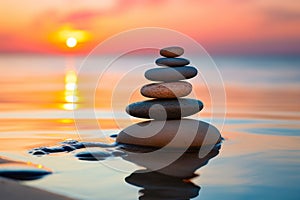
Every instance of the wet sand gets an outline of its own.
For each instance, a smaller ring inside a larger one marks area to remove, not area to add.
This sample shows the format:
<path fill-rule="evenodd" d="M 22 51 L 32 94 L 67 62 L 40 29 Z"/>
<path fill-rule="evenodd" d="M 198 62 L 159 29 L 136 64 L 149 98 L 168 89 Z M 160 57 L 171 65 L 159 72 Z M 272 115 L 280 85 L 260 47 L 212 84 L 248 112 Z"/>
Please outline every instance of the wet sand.
<path fill-rule="evenodd" d="M 66 200 L 72 200 L 72 198 L 70 198 L 59 195 L 52 193 L 36 188 L 24 185 L 18 182 L 13 180 L 0 177 L 0 193 L 2 198 L 3 196 L 5 200 L 19 200 L 23 199 L 38 200 Z"/>

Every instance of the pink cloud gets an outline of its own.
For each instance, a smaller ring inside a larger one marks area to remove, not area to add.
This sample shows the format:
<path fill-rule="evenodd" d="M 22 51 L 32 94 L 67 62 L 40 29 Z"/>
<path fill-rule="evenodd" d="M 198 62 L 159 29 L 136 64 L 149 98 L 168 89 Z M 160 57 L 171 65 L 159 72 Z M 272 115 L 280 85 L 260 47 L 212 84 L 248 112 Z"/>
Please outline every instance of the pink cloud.
<path fill-rule="evenodd" d="M 88 21 L 95 18 L 100 16 L 103 15 L 102 11 L 88 10 L 81 10 L 79 11 L 73 12 L 69 14 L 68 15 L 63 17 L 63 19 L 61 19 L 61 22 L 65 23 L 72 22 L 84 21 Z"/>

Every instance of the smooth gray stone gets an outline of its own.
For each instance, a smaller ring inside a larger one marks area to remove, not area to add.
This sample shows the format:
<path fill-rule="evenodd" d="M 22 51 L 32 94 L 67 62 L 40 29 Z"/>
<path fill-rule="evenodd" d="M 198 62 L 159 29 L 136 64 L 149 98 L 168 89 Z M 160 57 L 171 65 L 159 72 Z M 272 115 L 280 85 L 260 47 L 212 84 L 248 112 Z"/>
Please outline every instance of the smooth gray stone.
<path fill-rule="evenodd" d="M 145 101 L 133 103 L 129 105 L 126 107 L 126 111 L 129 115 L 140 118 L 154 119 L 158 120 L 173 119 L 180 119 L 180 118 L 192 115 L 198 112 L 203 109 L 203 104 L 201 101 L 193 99 L 183 98 L 179 98 L 177 99 L 156 99 Z"/>
<path fill-rule="evenodd" d="M 3 159 L 0 155 L 0 177 L 4 177 L 12 179 L 21 180 L 33 180 L 41 178 L 44 176 L 52 173 L 51 170 L 41 165 L 30 163 L 32 162 L 24 162 L 11 160 L 4 158 Z"/>
<path fill-rule="evenodd" d="M 180 47 L 176 46 L 170 46 L 172 47 L 167 47 L 160 50 L 160 55 L 164 56 L 165 57 L 171 58 L 176 57 L 183 55 L 184 51 L 184 49 Z"/>
<path fill-rule="evenodd" d="M 35 180 L 43 177 L 43 176 L 53 173 L 50 171 L 48 171 L 44 169 L 35 168 L 31 168 L 24 166 L 24 168 L 17 168 L 19 167 L 3 169 L 0 168 L 0 176 L 12 179 L 21 180 Z"/>
<path fill-rule="evenodd" d="M 163 99 L 167 98 L 168 99 L 182 97 L 186 96 L 190 94 L 192 90 L 192 86 L 189 82 L 181 81 L 176 81 L 176 82 L 156 83 L 148 84 L 143 86 L 140 91 L 143 96 L 151 98 L 158 98 Z"/>
<path fill-rule="evenodd" d="M 112 153 L 104 151 L 83 151 L 85 152 L 80 152 L 75 155 L 78 159 L 82 160 L 95 161 L 100 160 L 104 160 L 109 157 L 112 157 Z"/>
<path fill-rule="evenodd" d="M 165 81 L 163 82 L 175 81 L 193 78 L 194 77 L 196 76 L 198 72 L 196 68 L 191 66 L 182 66 L 184 67 L 166 68 L 155 68 L 147 70 L 144 75 L 148 80 L 155 81 Z"/>
<path fill-rule="evenodd" d="M 161 66 L 176 67 L 180 67 L 190 64 L 190 61 L 184 58 L 158 58 L 155 62 L 157 65 Z"/>

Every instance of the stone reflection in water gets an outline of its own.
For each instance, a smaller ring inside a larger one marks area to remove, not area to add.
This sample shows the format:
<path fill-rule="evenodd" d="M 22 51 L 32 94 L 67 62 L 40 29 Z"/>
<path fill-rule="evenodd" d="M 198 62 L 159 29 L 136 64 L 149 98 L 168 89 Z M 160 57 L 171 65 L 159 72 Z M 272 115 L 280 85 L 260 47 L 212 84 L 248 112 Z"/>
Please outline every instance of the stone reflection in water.
<path fill-rule="evenodd" d="M 199 196 L 200 186 L 195 185 L 191 180 L 198 175 L 194 171 L 206 165 L 210 159 L 218 155 L 221 145 L 221 136 L 217 128 L 205 122 L 196 120 L 186 119 L 180 120 L 172 120 L 164 122 L 158 121 L 148 121 L 135 124 L 121 131 L 119 136 L 119 141 L 127 141 L 128 143 L 122 145 L 122 149 L 128 154 L 122 158 L 146 169 L 133 172 L 130 176 L 125 178 L 126 183 L 143 188 L 138 192 L 141 194 L 140 199 L 189 199 Z M 172 145 L 167 145 L 176 137 L 176 142 Z M 137 137 L 139 133 L 151 137 Z M 189 138 L 189 143 L 186 143 L 186 138 Z M 188 144 L 190 144 L 187 148 L 183 148 Z M 145 146 L 141 145 L 145 142 Z M 135 143 L 136 145 L 128 144 Z"/>
<path fill-rule="evenodd" d="M 199 193 L 200 187 L 196 185 L 189 181 L 184 181 L 180 178 L 169 176 L 155 172 L 142 173 L 138 173 L 134 173 L 125 179 L 127 183 L 144 188 L 139 191 L 140 195 L 139 199 L 188 199 L 192 198 L 197 197 Z"/>
<path fill-rule="evenodd" d="M 161 169 L 156 171 L 152 171 L 148 169 L 142 170 L 138 170 L 133 173 L 129 176 L 124 179 L 128 184 L 143 188 L 139 191 L 140 195 L 139 199 L 189 199 L 197 197 L 199 195 L 200 187 L 191 182 L 191 179 L 197 176 L 195 173 L 196 170 L 206 165 L 210 159 L 218 155 L 220 147 L 220 145 L 216 145 L 205 157 L 199 159 L 198 152 L 186 152 L 178 159 L 167 167 Z M 162 158 L 168 156 L 167 152 L 165 155 L 161 155 Z M 134 162 L 134 158 L 130 158 L 130 162 Z M 142 164 L 139 159 L 138 165 Z M 127 156 L 123 158 L 127 160 Z M 147 161 L 144 165 L 147 166 Z M 128 156 L 130 157 L 130 153 Z"/>

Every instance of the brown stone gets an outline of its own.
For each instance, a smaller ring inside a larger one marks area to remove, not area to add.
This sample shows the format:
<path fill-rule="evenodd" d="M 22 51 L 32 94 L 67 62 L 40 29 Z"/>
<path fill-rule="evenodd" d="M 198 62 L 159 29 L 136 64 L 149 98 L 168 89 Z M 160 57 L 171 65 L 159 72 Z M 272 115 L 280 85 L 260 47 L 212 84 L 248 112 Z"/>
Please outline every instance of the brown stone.
<path fill-rule="evenodd" d="M 184 49 L 180 47 L 174 46 L 170 46 L 172 47 L 167 47 L 160 50 L 160 55 L 161 55 L 165 57 L 171 58 L 176 57 L 183 55 L 184 51 Z"/>
<path fill-rule="evenodd" d="M 140 146 L 156 147 L 185 148 L 197 147 L 217 144 L 221 141 L 221 137 L 220 133 L 217 128 L 205 122 L 196 120 L 188 119 L 182 119 L 180 120 L 175 120 L 159 121 L 155 120 L 137 123 L 130 126 L 122 130 L 119 134 L 116 141 L 120 143 L 135 145 Z"/>
<path fill-rule="evenodd" d="M 155 98 L 175 98 L 182 97 L 186 96 L 191 93 L 192 89 L 192 85 L 190 83 L 182 81 L 176 81 L 178 82 L 158 83 L 154 83 L 146 85 L 141 88 L 141 94 L 146 97 Z"/>

